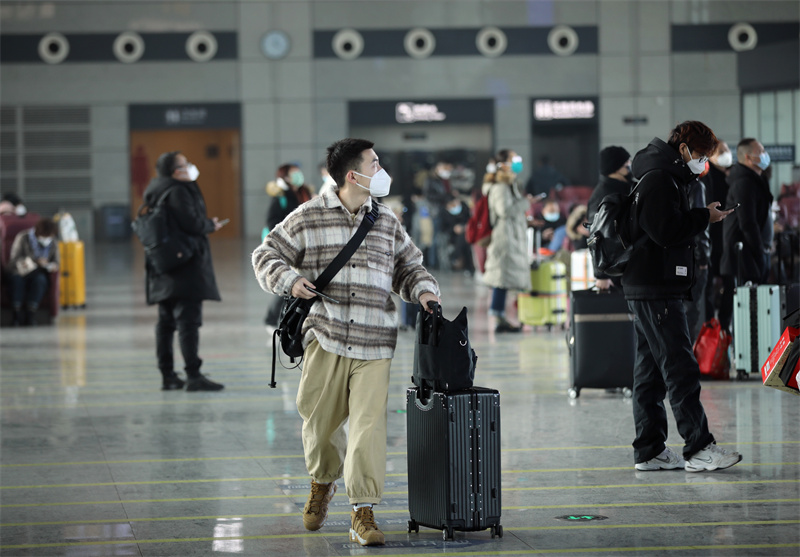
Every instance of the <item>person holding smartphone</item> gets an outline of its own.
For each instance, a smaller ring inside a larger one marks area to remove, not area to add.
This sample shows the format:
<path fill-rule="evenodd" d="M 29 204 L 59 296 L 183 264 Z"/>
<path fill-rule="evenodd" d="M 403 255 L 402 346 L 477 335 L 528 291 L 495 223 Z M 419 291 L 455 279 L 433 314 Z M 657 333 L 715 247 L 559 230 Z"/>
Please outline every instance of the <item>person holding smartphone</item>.
<path fill-rule="evenodd" d="M 180 232 L 191 238 L 196 248 L 196 253 L 189 261 L 169 272 L 160 274 L 146 263 L 146 292 L 147 304 L 158 304 L 158 321 L 156 327 L 156 352 L 163 390 L 178 390 L 185 386 L 187 391 L 217 391 L 223 389 L 223 385 L 211 380 L 200 372 L 202 361 L 199 357 L 199 329 L 202 324 L 202 300 L 221 300 L 216 282 L 207 235 L 220 229 L 225 224 L 216 217 L 208 219 L 204 198 L 196 182 L 200 172 L 180 151 L 162 153 L 156 164 L 157 175 L 144 192 L 144 203 L 151 207 L 169 190 L 165 201 L 170 217 Z M 186 382 L 174 372 L 173 343 L 176 330 L 180 347 L 185 364 Z"/>
<path fill-rule="evenodd" d="M 635 315 L 634 324 L 636 353 L 632 402 L 635 431 L 634 446 L 634 469 L 641 471 L 684 468 L 687 472 L 700 472 L 727 468 L 739 462 L 743 455 L 717 446 L 700 399 L 700 370 L 692 348 L 683 301 L 689 297 L 695 276 L 694 237 L 727 217 L 733 211 L 720 211 L 721 205 L 717 200 L 704 207 L 692 208 L 688 196 L 688 184 L 705 171 L 707 158 L 715 152 L 718 141 L 712 130 L 700 121 L 685 121 L 672 130 L 667 141 L 655 138 L 634 156 L 631 172 L 639 181 L 631 210 L 630 240 L 636 245 L 622 276 L 622 283 L 629 310 Z M 667 396 L 684 444 L 682 451 L 677 453 L 667 446 L 668 425 L 664 401 Z"/>

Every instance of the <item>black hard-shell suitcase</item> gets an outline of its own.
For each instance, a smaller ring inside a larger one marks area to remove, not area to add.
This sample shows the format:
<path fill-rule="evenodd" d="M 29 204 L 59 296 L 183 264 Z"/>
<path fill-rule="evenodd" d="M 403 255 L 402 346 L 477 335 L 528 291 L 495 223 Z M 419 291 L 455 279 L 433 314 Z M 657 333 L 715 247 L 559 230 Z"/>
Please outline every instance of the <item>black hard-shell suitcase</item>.
<path fill-rule="evenodd" d="M 567 336 L 570 358 L 571 387 L 568 392 L 570 398 L 578 398 L 581 388 L 622 388 L 624 396 L 628 397 L 632 395 L 635 348 L 633 316 L 621 291 L 576 290 L 571 292 L 570 317 L 570 326 Z"/>
<path fill-rule="evenodd" d="M 500 408 L 499 391 L 474 387 L 466 390 L 445 393 L 431 392 L 428 399 L 419 399 L 419 388 L 409 388 L 407 392 L 408 482 L 410 520 L 408 524 L 408 532 L 419 532 L 419 526 L 441 529 L 445 540 L 452 539 L 454 530 L 467 531 L 491 530 L 491 537 L 503 536 L 503 529 L 500 523 L 501 507 Z"/>

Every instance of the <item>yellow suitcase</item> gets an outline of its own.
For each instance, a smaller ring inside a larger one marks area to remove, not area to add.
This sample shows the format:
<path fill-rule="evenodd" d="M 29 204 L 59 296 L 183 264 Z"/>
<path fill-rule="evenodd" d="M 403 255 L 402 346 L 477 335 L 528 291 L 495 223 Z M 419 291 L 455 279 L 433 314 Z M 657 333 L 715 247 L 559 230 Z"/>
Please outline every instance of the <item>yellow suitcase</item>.
<path fill-rule="evenodd" d="M 86 304 L 85 263 L 84 243 L 80 241 L 75 242 L 59 242 L 60 258 L 60 304 L 62 308 L 84 308 Z"/>

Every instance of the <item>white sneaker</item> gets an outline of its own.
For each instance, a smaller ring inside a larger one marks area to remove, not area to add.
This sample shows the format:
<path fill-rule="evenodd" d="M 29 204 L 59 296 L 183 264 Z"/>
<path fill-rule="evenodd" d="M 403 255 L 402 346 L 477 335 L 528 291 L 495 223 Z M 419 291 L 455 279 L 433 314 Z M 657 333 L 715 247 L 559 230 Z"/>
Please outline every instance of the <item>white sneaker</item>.
<path fill-rule="evenodd" d="M 742 455 L 734 451 L 728 451 L 718 446 L 713 442 L 700 451 L 694 454 L 691 458 L 686 461 L 685 468 L 686 472 L 691 472 L 710 471 L 729 468 L 742 460 Z"/>
<path fill-rule="evenodd" d="M 647 461 L 635 464 L 635 469 L 641 471 L 653 471 L 665 469 L 674 469 L 685 468 L 686 462 L 682 456 L 672 451 L 669 447 L 665 447 L 665 449 L 657 456 Z"/>

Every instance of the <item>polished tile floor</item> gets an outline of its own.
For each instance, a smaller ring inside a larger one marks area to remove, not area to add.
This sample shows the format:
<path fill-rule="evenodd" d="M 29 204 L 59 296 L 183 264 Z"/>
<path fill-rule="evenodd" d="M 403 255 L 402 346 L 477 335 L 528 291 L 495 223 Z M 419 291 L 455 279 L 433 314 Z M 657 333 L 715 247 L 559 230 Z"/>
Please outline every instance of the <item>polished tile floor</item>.
<path fill-rule="evenodd" d="M 142 254 L 128 243 L 88 246 L 88 303 L 84 311 L 63 311 L 54 327 L 0 330 L 2 407 L 2 465 L 0 469 L 0 553 L 5 556 L 367 555 L 514 555 L 587 554 L 795 556 L 800 552 L 800 398 L 761 386 L 757 380 L 704 384 L 702 397 L 713 432 L 723 446 L 742 452 L 744 461 L 729 470 L 700 474 L 677 471 L 641 473 L 633 470 L 631 405 L 620 395 L 587 389 L 574 402 L 568 399 L 568 360 L 563 330 L 496 336 L 487 330 L 488 291 L 462 275 L 440 274 L 446 315 L 454 316 L 463 304 L 470 308 L 472 342 L 479 356 L 476 384 L 500 389 L 502 405 L 502 488 L 504 537 L 492 539 L 489 532 L 457 533 L 454 541 L 444 542 L 440 531 L 425 529 L 408 535 L 404 394 L 411 374 L 412 333 L 401 333 L 390 385 L 386 499 L 375 511 L 388 545 L 366 549 L 348 542 L 349 509 L 343 487 L 333 501 L 328 524 L 318 533 L 304 531 L 300 515 L 308 487 L 295 402 L 298 372 L 280 369 L 277 390 L 268 389 L 269 357 L 262 320 L 265 302 L 249 267 L 250 242 L 214 243 L 215 266 L 224 302 L 206 304 L 200 343 L 205 372 L 227 386 L 221 393 L 162 392 L 154 361 L 154 309 L 144 305 Z M 670 445 L 681 446 L 670 415 Z"/>

